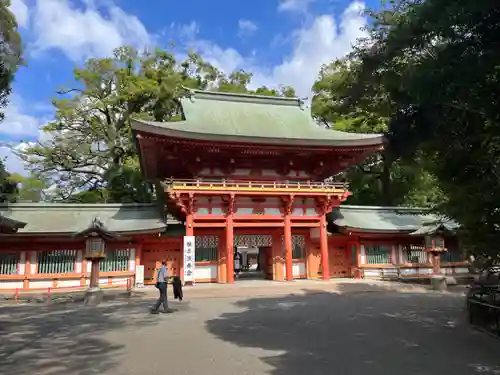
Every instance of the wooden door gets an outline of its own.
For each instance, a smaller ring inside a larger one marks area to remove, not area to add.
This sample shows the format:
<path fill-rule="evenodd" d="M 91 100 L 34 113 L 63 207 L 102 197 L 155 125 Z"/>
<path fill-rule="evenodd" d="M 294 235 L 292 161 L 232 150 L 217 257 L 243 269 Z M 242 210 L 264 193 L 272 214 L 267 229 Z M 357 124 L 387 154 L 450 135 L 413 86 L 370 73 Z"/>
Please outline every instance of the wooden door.
<path fill-rule="evenodd" d="M 170 246 L 164 245 L 143 250 L 143 257 L 142 261 L 144 266 L 144 284 L 156 284 L 157 272 L 161 266 L 161 261 L 166 259 L 167 265 L 168 275 L 173 276 L 175 275 L 180 276 L 181 257 L 182 253 L 179 246 Z"/>
<path fill-rule="evenodd" d="M 349 277 L 349 267 L 347 254 L 345 246 L 341 245 L 335 245 L 330 247 L 329 256 L 330 277 L 336 278 Z"/>

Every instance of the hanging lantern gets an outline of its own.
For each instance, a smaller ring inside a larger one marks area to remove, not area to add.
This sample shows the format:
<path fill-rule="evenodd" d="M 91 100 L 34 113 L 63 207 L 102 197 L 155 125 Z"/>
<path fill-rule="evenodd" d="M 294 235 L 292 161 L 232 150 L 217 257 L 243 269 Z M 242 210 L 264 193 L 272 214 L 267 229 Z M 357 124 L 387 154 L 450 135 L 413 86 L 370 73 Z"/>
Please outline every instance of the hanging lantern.
<path fill-rule="evenodd" d="M 445 252 L 446 250 L 445 246 L 444 237 L 435 234 L 433 235 L 426 235 L 424 238 L 426 251 L 433 252 Z"/>
<path fill-rule="evenodd" d="M 89 259 L 100 259 L 105 257 L 105 242 L 103 238 L 96 236 L 92 236 L 87 238 L 86 239 L 86 258 Z"/>

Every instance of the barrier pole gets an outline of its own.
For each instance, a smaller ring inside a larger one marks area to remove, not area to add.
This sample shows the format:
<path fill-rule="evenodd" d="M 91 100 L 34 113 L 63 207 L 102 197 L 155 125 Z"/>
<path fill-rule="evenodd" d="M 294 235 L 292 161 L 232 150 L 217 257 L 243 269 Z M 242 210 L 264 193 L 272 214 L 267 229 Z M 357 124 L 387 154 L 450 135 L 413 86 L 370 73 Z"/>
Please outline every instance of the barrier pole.
<path fill-rule="evenodd" d="M 15 291 L 15 299 L 16 303 L 19 303 L 19 288 L 16 288 Z"/>
<path fill-rule="evenodd" d="M 51 299 L 51 289 L 49 286 L 47 289 L 48 297 L 47 302 L 50 304 L 52 300 Z"/>

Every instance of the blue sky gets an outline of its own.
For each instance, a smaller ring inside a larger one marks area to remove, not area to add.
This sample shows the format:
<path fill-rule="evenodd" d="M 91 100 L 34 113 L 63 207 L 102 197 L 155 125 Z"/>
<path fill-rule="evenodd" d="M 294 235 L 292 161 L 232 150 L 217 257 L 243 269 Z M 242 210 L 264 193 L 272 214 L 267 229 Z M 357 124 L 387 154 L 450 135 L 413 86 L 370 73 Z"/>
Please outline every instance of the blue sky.
<path fill-rule="evenodd" d="M 11 170 L 23 173 L 24 165 L 12 155 L 11 147 L 23 147 L 26 143 L 45 139 L 39 128 L 53 117 L 51 101 L 59 87 L 71 85 L 73 68 L 82 65 L 86 58 L 109 56 L 113 49 L 121 45 L 148 46 L 167 46 L 170 41 L 175 43 L 175 53 L 182 55 L 192 48 L 218 68 L 228 73 L 236 69 L 244 69 L 254 73 L 254 85 L 276 86 L 280 84 L 293 85 L 301 97 L 310 96 L 310 88 L 321 66 L 349 52 L 354 41 L 363 35 L 362 27 L 366 25 L 366 20 L 360 13 L 364 8 L 377 6 L 378 0 L 365 2 L 344 0 L 257 0 L 253 1 L 215 0 L 209 2 L 202 0 L 11 0 L 11 9 L 17 18 L 25 46 L 26 67 L 22 67 L 16 77 L 11 103 L 6 111 L 6 120 L 0 126 L 0 157 L 7 157 L 6 165 Z"/>

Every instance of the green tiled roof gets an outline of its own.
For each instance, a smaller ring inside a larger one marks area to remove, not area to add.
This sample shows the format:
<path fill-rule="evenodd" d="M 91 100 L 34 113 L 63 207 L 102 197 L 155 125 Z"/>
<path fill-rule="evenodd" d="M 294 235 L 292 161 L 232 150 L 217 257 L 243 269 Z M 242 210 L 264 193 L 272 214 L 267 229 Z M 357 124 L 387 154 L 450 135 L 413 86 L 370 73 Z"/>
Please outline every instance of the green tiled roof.
<path fill-rule="evenodd" d="M 184 120 L 177 122 L 160 122 L 137 120 L 132 120 L 132 126 L 134 130 L 160 135 L 182 138 L 213 141 L 235 141 L 252 143 L 271 144 L 348 147 L 362 146 L 380 146 L 383 142 L 383 136 L 378 134 L 363 134 L 342 132 L 323 128 L 311 117 L 310 109 L 305 107 L 302 101 L 297 98 L 287 98 L 202 91 L 193 91 L 191 97 L 181 99 Z"/>
<path fill-rule="evenodd" d="M 417 208 L 389 207 L 369 206 L 355 206 L 343 205 L 332 213 L 331 218 L 332 223 L 341 228 L 348 228 L 364 232 L 401 233 L 410 233 L 418 230 L 427 223 L 431 222 L 435 222 L 440 219 L 436 215 L 430 214 L 428 210 Z"/>
<path fill-rule="evenodd" d="M 94 219 L 98 218 L 110 232 L 123 233 L 137 233 L 160 232 L 166 230 L 166 225 L 162 217 L 158 206 L 153 204 L 62 204 L 40 203 L 20 203 L 14 204 L 0 205 L 0 214 L 7 218 L 28 224 L 23 228 L 19 229 L 18 234 L 73 234 L 87 229 Z"/>
<path fill-rule="evenodd" d="M 432 222 L 425 224 L 417 230 L 411 233 L 411 235 L 422 236 L 429 235 L 433 235 L 437 233 L 442 233 L 455 234 L 459 226 L 454 222 L 450 220 L 439 220 Z"/>

